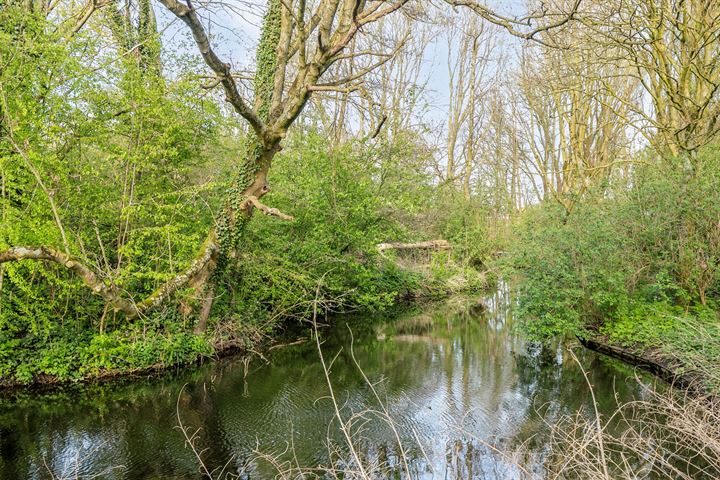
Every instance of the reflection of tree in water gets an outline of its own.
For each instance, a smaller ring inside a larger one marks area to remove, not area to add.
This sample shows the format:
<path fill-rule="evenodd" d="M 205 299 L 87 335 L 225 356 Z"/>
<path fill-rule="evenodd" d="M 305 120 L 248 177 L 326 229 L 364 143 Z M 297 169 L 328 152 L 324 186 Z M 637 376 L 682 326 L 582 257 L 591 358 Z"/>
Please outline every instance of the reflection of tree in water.
<path fill-rule="evenodd" d="M 594 353 L 581 348 L 577 345 L 569 345 L 557 342 L 546 346 L 530 345 L 516 354 L 517 390 L 530 401 L 532 411 L 520 428 L 512 443 L 515 449 L 523 443 L 527 450 L 538 452 L 539 457 L 534 458 L 534 462 L 540 462 L 547 452 L 549 433 L 547 425 L 556 423 L 561 417 L 579 412 L 591 419 L 595 415 L 592 406 L 588 381 L 594 386 L 598 411 L 602 415 L 609 416 L 618 406 L 618 399 L 630 399 L 639 397 L 640 388 L 634 376 L 628 375 L 611 362 L 607 362 Z M 571 357 L 568 348 L 573 349 L 588 377 L 586 381 L 581 368 Z"/>
<path fill-rule="evenodd" d="M 515 476 L 511 461 L 493 449 L 513 451 L 530 438 L 526 462 L 536 466 L 542 459 L 544 425 L 534 409 L 539 408 L 549 420 L 587 406 L 587 386 L 577 365 L 569 361 L 563 346 L 537 351 L 513 334 L 510 292 L 503 288 L 480 305 L 472 299 L 455 299 L 442 306 L 415 311 L 383 323 L 350 317 L 346 320 L 356 341 L 351 345 L 351 331 L 341 323 L 323 332 L 325 356 L 332 359 L 331 378 L 345 415 L 378 406 L 355 361 L 370 378 L 397 425 L 413 476 L 446 475 L 450 478 L 506 478 Z M 307 466 L 328 464 L 328 439 L 342 450 L 343 443 L 333 419 L 323 372 L 312 342 L 273 351 L 271 364 L 254 363 L 247 374 L 242 359 L 230 359 L 149 382 L 132 382 L 126 385 L 92 385 L 39 397 L 33 393 L 0 403 L 0 478 L 48 478 L 43 461 L 59 473 L 71 460 L 91 451 L 85 471 L 98 473 L 109 466 L 124 465 L 129 468 L 103 478 L 197 478 L 198 466 L 176 427 L 176 404 L 188 428 L 199 429 L 198 440 L 210 469 L 221 466 L 234 457 L 234 465 L 242 465 L 251 458 L 256 445 L 264 452 L 283 452 L 291 439 L 299 462 Z M 392 475 L 401 473 L 400 452 L 392 430 L 385 422 L 369 417 L 356 441 L 361 456 Z M 589 353 L 580 355 L 594 385 L 605 394 L 598 395 L 601 412 L 614 408 L 613 381 L 618 370 Z M 617 380 L 614 384 L 620 398 L 630 398 L 637 387 Z M 271 474 L 271 466 L 256 461 L 253 468 L 260 478 Z M 186 384 L 182 397 L 177 392 Z"/>
<path fill-rule="evenodd" d="M 46 479 L 51 477 L 48 468 L 56 475 L 71 478 L 81 475 L 103 473 L 100 478 L 148 478 L 172 471 L 177 473 L 177 478 L 196 478 L 197 465 L 189 458 L 180 456 L 175 452 L 184 450 L 183 440 L 172 427 L 174 423 L 176 393 L 179 387 L 171 376 L 166 378 L 169 383 L 149 383 L 137 382 L 128 386 L 108 385 L 87 385 L 81 390 L 72 388 L 40 396 L 32 392 L 19 394 L 13 403 L 3 402 L 0 406 L 2 410 L 0 440 L 3 461 L 0 465 L 0 478 Z M 152 461 L 138 462 L 149 457 Z"/>

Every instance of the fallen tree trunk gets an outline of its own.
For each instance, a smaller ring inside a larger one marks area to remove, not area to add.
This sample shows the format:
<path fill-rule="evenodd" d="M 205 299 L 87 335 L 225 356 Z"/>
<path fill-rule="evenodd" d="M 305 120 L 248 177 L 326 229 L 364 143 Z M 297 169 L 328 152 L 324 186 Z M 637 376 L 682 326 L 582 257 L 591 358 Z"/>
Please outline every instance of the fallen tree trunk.
<path fill-rule="evenodd" d="M 590 338 L 578 338 L 579 342 L 586 348 L 619 360 L 651 373 L 675 387 L 697 394 L 706 394 L 707 390 L 697 372 L 689 371 L 683 371 L 682 365 L 672 359 L 660 354 L 652 354 L 648 352 L 637 353 L 622 347 L 610 344 L 604 339 L 600 337 Z"/>
<path fill-rule="evenodd" d="M 436 240 L 413 243 L 403 243 L 397 242 L 385 243 L 381 243 L 376 246 L 379 252 L 383 252 L 387 250 L 411 250 L 415 249 L 420 250 L 449 250 L 453 247 L 445 240 L 440 239 Z"/>
<path fill-rule="evenodd" d="M 135 303 L 122 297 L 115 286 L 104 282 L 96 273 L 74 257 L 50 247 L 42 246 L 16 246 L 0 253 L 0 264 L 4 263 L 29 259 L 53 262 L 66 268 L 82 280 L 85 285 L 91 289 L 93 293 L 100 296 L 116 310 L 124 311 L 128 316 L 137 316 L 140 312 Z"/>

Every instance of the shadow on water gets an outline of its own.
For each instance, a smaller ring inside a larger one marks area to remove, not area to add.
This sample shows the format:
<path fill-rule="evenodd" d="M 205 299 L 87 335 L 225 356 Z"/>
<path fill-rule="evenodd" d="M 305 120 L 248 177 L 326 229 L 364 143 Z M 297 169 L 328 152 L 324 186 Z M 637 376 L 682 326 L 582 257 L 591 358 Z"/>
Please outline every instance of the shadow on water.
<path fill-rule="evenodd" d="M 391 319 L 346 318 L 323 333 L 323 351 L 332 362 L 331 377 L 338 400 L 347 414 L 378 406 L 350 352 L 375 385 L 397 426 L 414 477 L 441 478 L 512 478 L 519 475 L 515 461 L 540 474 L 547 450 L 547 424 L 562 415 L 591 408 L 586 380 L 563 344 L 543 349 L 525 343 L 513 330 L 509 291 L 502 289 L 483 299 L 453 298 L 444 304 L 418 309 Z M 251 363 L 247 372 L 242 358 L 227 359 L 173 375 L 125 384 L 89 385 L 39 395 L 20 391 L 0 401 L 0 479 L 85 478 L 94 475 L 108 479 L 201 478 L 196 461 L 177 425 L 177 411 L 186 425 L 198 432 L 197 445 L 203 447 L 206 464 L 213 469 L 231 460 L 230 470 L 236 473 L 242 470 L 252 478 L 274 478 L 270 464 L 253 459 L 255 450 L 283 455 L 291 441 L 293 456 L 303 467 L 329 463 L 328 440 L 340 443 L 324 376 L 313 341 L 273 351 L 269 363 Z M 641 394 L 633 372 L 587 351 L 576 350 L 593 384 L 601 413 L 611 413 L 620 401 L 632 400 Z M 393 431 L 383 422 L 371 420 L 364 424 L 358 446 L 364 457 L 397 466 L 399 454 Z"/>

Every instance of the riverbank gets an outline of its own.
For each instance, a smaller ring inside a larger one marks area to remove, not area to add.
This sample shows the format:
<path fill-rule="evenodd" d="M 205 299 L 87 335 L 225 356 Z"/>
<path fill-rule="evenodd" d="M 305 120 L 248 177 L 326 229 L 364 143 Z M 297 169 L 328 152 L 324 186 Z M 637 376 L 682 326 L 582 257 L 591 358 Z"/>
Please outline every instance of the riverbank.
<path fill-rule="evenodd" d="M 669 158 L 651 162 L 634 170 L 627 182 L 609 183 L 606 190 L 573 199 L 572 209 L 549 200 L 527 208 L 513 220 L 509 244 L 500 262 L 503 266 L 503 276 L 512 280 L 517 293 L 517 313 L 524 331 L 539 341 L 566 336 L 587 338 L 612 347 L 608 352 L 656 370 L 662 375 L 683 383 L 699 383 L 703 390 L 720 392 L 720 234 L 718 194 L 720 190 L 720 154 L 715 146 L 698 153 L 696 174 L 689 175 L 684 159 Z"/>
<path fill-rule="evenodd" d="M 717 395 L 707 384 L 710 379 L 697 370 L 688 370 L 687 366 L 680 360 L 664 353 L 662 349 L 657 347 L 643 349 L 643 348 L 632 349 L 612 344 L 606 336 L 598 336 L 590 338 L 577 338 L 581 345 L 590 350 L 622 361 L 631 366 L 637 367 L 650 373 L 663 380 L 674 387 L 697 395 Z"/>
<path fill-rule="evenodd" d="M 34 377 L 31 382 L 24 382 L 9 378 L 0 379 L 0 389 L 9 390 L 31 387 L 35 390 L 48 390 L 64 385 L 80 383 L 101 383 L 138 378 L 154 377 L 170 370 L 177 370 L 236 355 L 250 354 L 261 356 L 278 348 L 293 345 L 304 339 L 301 324 L 286 326 L 268 334 L 253 328 L 246 328 L 241 336 L 223 337 L 216 332 L 212 335 L 181 335 L 177 338 L 161 334 L 144 336 L 133 340 L 128 338 L 124 345 L 128 351 L 142 351 L 148 349 L 147 343 L 155 344 L 155 353 L 167 351 L 157 347 L 157 338 L 167 345 L 182 343 L 196 347 L 188 350 L 185 356 L 168 356 L 155 363 L 127 368 L 103 368 L 84 374 L 79 370 L 68 376 L 44 373 Z M 637 367 L 654 375 L 676 388 L 699 395 L 717 395 L 716 387 L 720 370 L 715 370 L 706 364 L 705 369 L 693 368 L 693 363 L 670 353 L 657 346 L 650 347 L 639 344 L 624 346 L 607 335 L 596 334 L 588 337 L 578 337 L 579 343 L 587 349 L 622 361 L 628 365 Z M 443 301 L 449 296 L 462 293 L 462 289 L 458 290 L 456 281 L 450 283 L 442 296 L 437 290 L 431 296 L 426 292 L 415 292 L 402 298 L 386 315 L 392 316 L 395 312 Z M 91 349 L 100 342 L 96 339 L 87 346 Z M 111 350 L 100 357 L 112 356 Z M 129 360 L 138 356 L 134 354 L 125 357 Z M 353 315 L 362 315 L 360 311 Z M 112 343 L 106 340 L 105 345 Z M 290 332 L 285 331 L 290 326 Z"/>
<path fill-rule="evenodd" d="M 285 334 L 288 328 L 297 330 L 313 311 L 306 308 L 303 315 L 276 315 L 268 321 L 216 322 L 208 333 L 198 334 L 180 324 L 165 325 L 154 321 L 140 322 L 100 334 L 87 331 L 71 336 L 61 336 L 27 345 L 20 340 L 5 343 L 15 346 L 0 352 L 0 389 L 10 389 L 26 387 L 49 388 L 70 383 L 111 381 L 123 377 L 140 377 L 151 376 L 163 371 L 198 364 L 234 354 L 249 353 L 260 354 L 296 339 Z M 489 287 L 488 275 L 466 270 L 446 261 L 446 267 L 439 273 L 428 268 L 415 268 L 409 275 L 420 276 L 423 280 L 412 283 L 415 287 L 403 292 L 386 292 L 394 297 L 379 309 L 360 309 L 351 305 L 344 309 L 341 303 L 320 299 L 320 307 L 336 316 L 341 313 L 387 315 L 411 305 L 420 305 L 437 301 L 456 294 L 479 292 Z M 308 305 L 312 305 L 314 292 L 307 292 L 307 297 L 301 299 Z"/>
<path fill-rule="evenodd" d="M 527 462 L 542 461 L 549 432 L 533 406 L 551 404 L 566 412 L 587 411 L 592 405 L 580 365 L 570 359 L 568 349 L 560 346 L 565 362 L 558 362 L 527 346 L 514 329 L 507 291 L 499 291 L 484 298 L 485 308 L 477 308 L 475 296 L 424 305 L 411 304 L 396 315 L 346 316 L 324 331 L 322 348 L 327 360 L 333 358 L 330 378 L 341 405 L 343 419 L 367 410 L 361 431 L 353 427 L 355 445 L 377 478 L 392 478 L 402 460 L 420 474 L 411 478 L 430 478 L 426 458 L 430 459 L 435 478 L 446 472 L 451 478 L 520 478 L 512 452 L 524 445 Z M 44 396 L 22 392 L 0 400 L 0 444 L 16 447 L 0 449 L 0 478 L 31 478 L 36 467 L 45 473 L 43 459 L 58 477 L 67 465 L 63 459 L 78 459 L 83 475 L 99 474 L 103 478 L 197 478 L 198 464 L 177 426 L 177 418 L 198 435 L 195 442 L 207 468 L 220 470 L 232 459 L 231 472 L 256 478 L 275 478 L 279 473 L 265 459 L 291 460 L 299 469 L 330 465 L 337 458 L 327 448 L 342 456 L 347 450 L 337 423 L 315 341 L 271 350 L 267 361 L 257 358 L 248 365 L 240 358 L 228 358 L 147 381 L 141 380 L 64 388 Z M 597 392 L 598 410 L 609 416 L 619 401 L 631 401 L 640 395 L 642 386 L 633 380 L 625 382 L 626 371 L 615 362 L 605 362 L 586 349 L 576 354 Z M 378 402 L 364 376 L 372 383 L 397 428 L 399 442 L 378 413 Z M 118 474 L 103 474 L 107 469 L 124 466 L 128 469 Z M 291 441 L 294 450 L 282 453 Z"/>
<path fill-rule="evenodd" d="M 0 389 L 8 391 L 30 388 L 34 391 L 49 391 L 59 387 L 75 384 L 98 384 L 144 378 L 157 377 L 170 371 L 177 371 L 203 364 L 207 362 L 217 361 L 236 355 L 244 355 L 249 353 L 260 354 L 298 342 L 308 340 L 304 337 L 294 337 L 293 341 L 287 342 L 285 337 L 271 338 L 253 343 L 247 338 L 217 340 L 216 342 L 208 341 L 208 345 L 212 349 L 211 353 L 199 353 L 186 359 L 180 359 L 174 363 L 169 364 L 160 362 L 147 366 L 128 369 L 102 370 L 92 374 L 74 378 L 68 378 L 45 374 L 34 377 L 33 382 L 27 383 L 5 379 L 0 380 Z M 197 335 L 201 340 L 206 341 L 205 336 Z"/>
<path fill-rule="evenodd" d="M 595 331 L 578 338 L 584 346 L 650 372 L 674 386 L 694 394 L 717 396 L 720 392 L 720 327 L 710 318 L 702 318 L 695 315 L 670 313 L 655 308 L 656 316 L 649 322 L 638 322 L 608 321 L 599 331 Z M 656 328 L 659 317 L 663 319 L 663 328 Z"/>

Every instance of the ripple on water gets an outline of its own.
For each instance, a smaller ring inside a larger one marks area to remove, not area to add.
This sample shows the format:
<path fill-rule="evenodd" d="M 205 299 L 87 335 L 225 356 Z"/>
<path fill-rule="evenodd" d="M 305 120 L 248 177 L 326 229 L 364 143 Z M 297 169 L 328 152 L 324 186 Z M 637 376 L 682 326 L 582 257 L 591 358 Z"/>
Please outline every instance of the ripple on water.
<path fill-rule="evenodd" d="M 343 443 L 333 419 L 333 407 L 327 396 L 327 385 L 316 355 L 305 346 L 285 348 L 270 365 L 259 365 L 246 376 L 242 361 L 215 364 L 177 378 L 107 388 L 103 395 L 70 395 L 64 400 L 52 399 L 6 405 L 0 413 L 0 456 L 0 478 L 45 478 L 44 461 L 60 473 L 77 458 L 88 457 L 77 472 L 102 478 L 196 478 L 197 464 L 176 428 L 175 405 L 180 405 L 183 421 L 191 428 L 200 428 L 198 448 L 207 448 L 213 466 L 222 465 L 235 455 L 240 466 L 256 447 L 265 452 L 283 452 L 292 440 L 298 463 L 309 466 L 328 463 L 326 438 Z M 380 340 L 371 328 L 367 336 L 355 333 L 354 355 L 387 407 L 396 430 L 379 416 L 357 416 L 363 451 L 370 458 L 399 463 L 394 434 L 398 433 L 417 477 L 446 476 L 464 478 L 484 472 L 485 478 L 512 478 L 516 472 L 487 445 L 511 448 L 546 429 L 534 410 L 547 402 L 550 416 L 561 411 L 573 412 L 587 403 L 581 393 L 584 382 L 577 369 L 559 362 L 540 363 L 534 356 L 524 356 L 522 343 L 513 334 L 500 296 L 484 304 L 492 306 L 481 316 L 429 306 L 423 317 L 421 334 L 406 333 L 400 339 L 389 335 Z M 327 357 L 343 350 L 332 365 L 332 381 L 344 418 L 369 409 L 380 410 L 374 394 L 349 357 L 350 338 L 343 326 L 327 332 L 323 347 Z M 640 389 L 627 385 L 618 392 L 612 384 L 615 373 L 611 366 L 602 366 L 608 370 L 594 379 L 597 394 L 617 392 L 621 400 L 633 398 Z M 541 468 L 543 443 L 539 440 L 529 455 L 535 468 Z M 102 473 L 110 467 L 124 464 L 126 470 L 116 475 Z M 272 478 L 266 467 L 258 466 L 258 478 Z M 184 384 L 188 385 L 179 403 L 176 395 Z M 403 318 L 403 326 L 415 325 L 413 318 Z M 393 332 L 391 320 L 381 331 Z M 348 319 L 351 328 L 356 320 Z"/>

